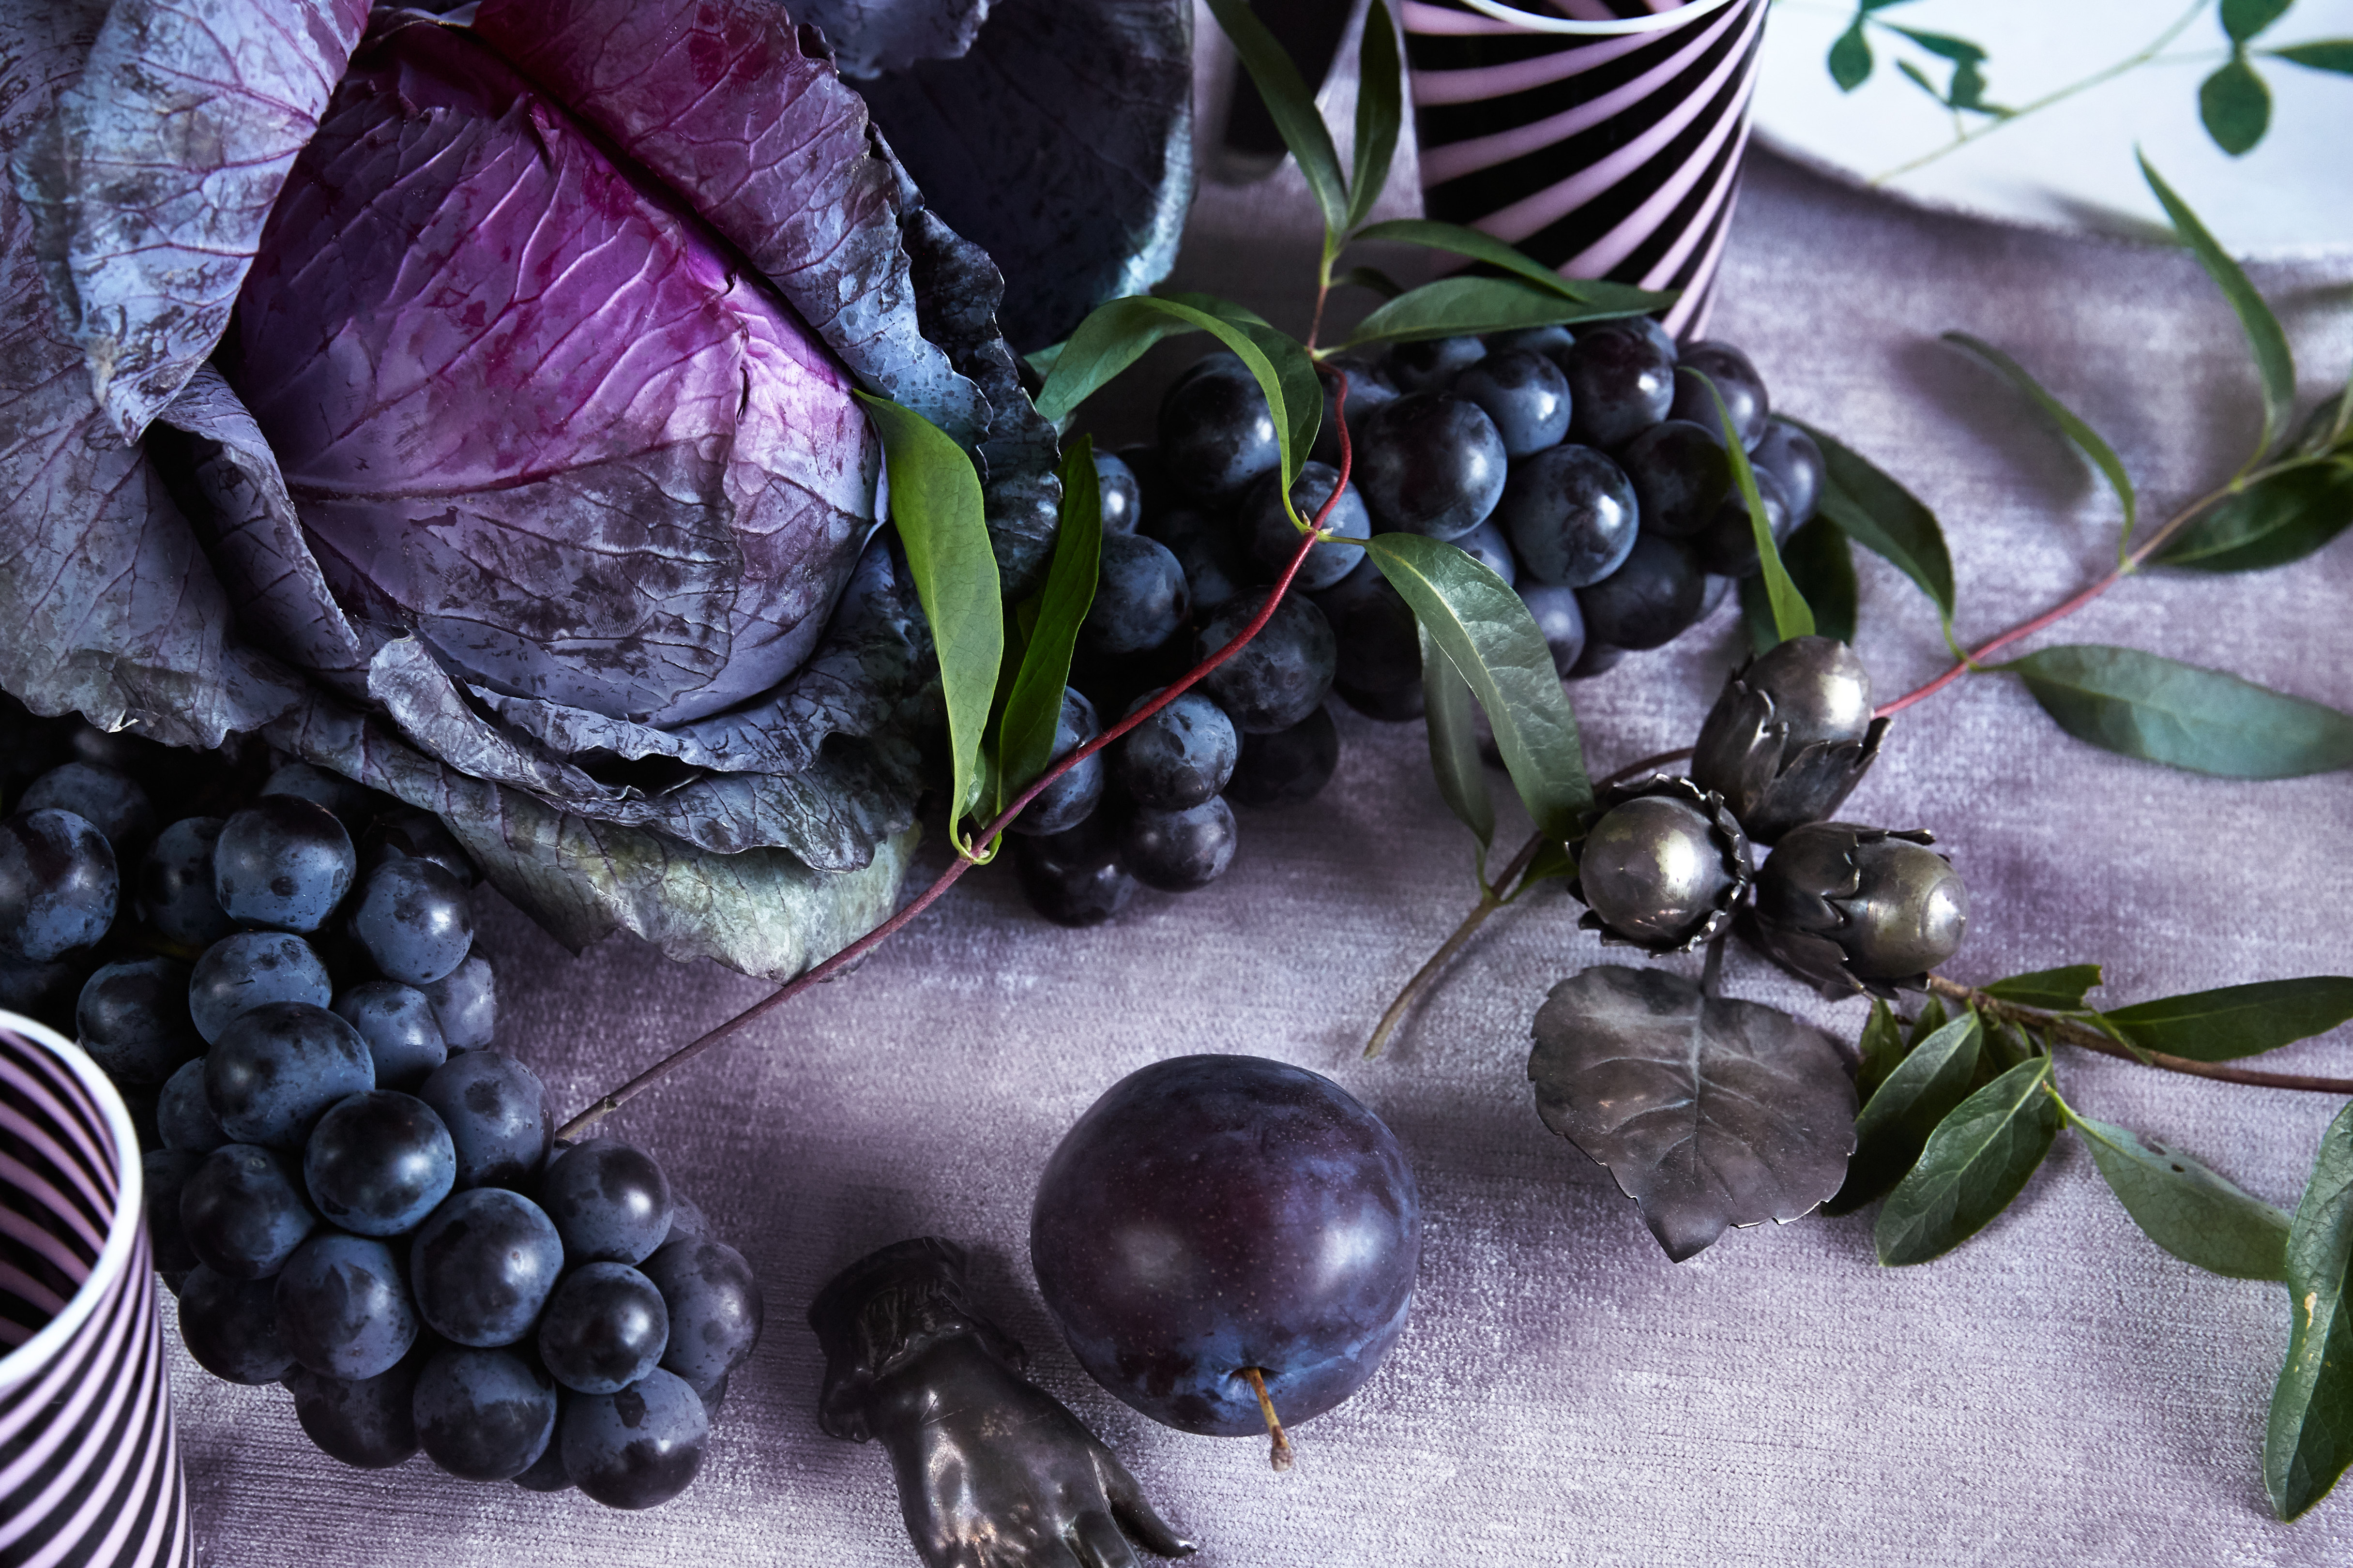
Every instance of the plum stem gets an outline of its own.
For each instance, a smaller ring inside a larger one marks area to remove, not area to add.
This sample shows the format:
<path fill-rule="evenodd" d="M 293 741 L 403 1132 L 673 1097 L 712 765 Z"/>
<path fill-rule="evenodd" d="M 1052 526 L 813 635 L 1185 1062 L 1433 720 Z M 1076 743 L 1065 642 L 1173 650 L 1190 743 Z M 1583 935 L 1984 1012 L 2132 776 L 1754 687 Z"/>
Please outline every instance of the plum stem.
<path fill-rule="evenodd" d="M 1274 1408 L 1261 1368 L 1251 1366 L 1242 1369 L 1242 1374 L 1249 1382 L 1255 1394 L 1271 1437 L 1269 1457 L 1271 1468 L 1279 1473 L 1288 1472 L 1295 1464 L 1295 1455 Z"/>

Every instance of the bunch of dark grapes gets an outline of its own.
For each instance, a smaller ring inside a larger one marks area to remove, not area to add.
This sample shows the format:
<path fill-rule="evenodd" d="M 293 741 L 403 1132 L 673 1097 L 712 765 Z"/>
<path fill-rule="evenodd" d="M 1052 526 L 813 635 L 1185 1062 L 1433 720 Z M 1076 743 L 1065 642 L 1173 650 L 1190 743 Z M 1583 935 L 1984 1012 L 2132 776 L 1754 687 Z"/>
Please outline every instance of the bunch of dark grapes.
<path fill-rule="evenodd" d="M 1640 320 L 1403 343 L 1383 357 L 1344 355 L 1326 363 L 1325 426 L 1290 497 L 1304 519 L 1332 498 L 1340 454 L 1330 391 L 1345 377 L 1353 472 L 1325 525 L 1341 541 L 1406 531 L 1456 543 L 1520 593 L 1565 679 L 1601 674 L 1631 651 L 1659 647 L 1708 616 L 1761 561 L 1725 445 L 1717 395 L 1749 457 L 1777 544 L 1813 514 L 1824 471 L 1819 448 L 1796 426 L 1771 418 L 1764 381 L 1739 349 L 1712 342 L 1679 348 L 1653 321 Z M 1409 721 L 1422 713 L 1419 635 L 1412 613 L 1361 548 L 1334 541 L 1311 552 L 1277 615 L 1253 642 L 1195 689 L 1039 796 L 1013 827 L 1015 861 L 1033 908 L 1063 924 L 1088 925 L 1115 915 L 1140 885 L 1176 892 L 1206 886 L 1231 863 L 1237 832 L 1229 801 L 1250 805 L 1311 799 L 1332 775 L 1340 752 L 1328 694 L 1380 721 Z M 1257 612 L 1300 542 L 1279 495 L 1280 443 L 1261 392 L 1237 355 L 1219 352 L 1183 373 L 1162 399 L 1156 444 L 1097 457 L 1104 530 L 1102 577 L 1074 660 L 1055 753 L 1080 746 L 1234 636 Z"/>
<path fill-rule="evenodd" d="M 179 1329 L 194 1359 L 227 1382 L 288 1386 L 301 1426 L 323 1453 L 355 1467 L 389 1468 L 421 1451 L 451 1475 L 551 1491 L 575 1486 L 600 1504 L 634 1510 L 668 1501 L 694 1479 L 732 1372 L 756 1344 L 762 1301 L 750 1270 L 644 1152 L 608 1138 L 554 1150 L 552 1108 L 534 1073 L 494 1049 L 495 979 L 473 944 L 473 864 L 441 822 L 331 774 L 254 754 L 194 755 L 30 716 L 11 702 L 0 715 L 15 748 L 5 775 L 15 813 L 0 823 L 0 1005 L 52 1016 L 121 1088 L 139 1126 L 155 1267 L 179 1297 Z M 222 810 L 157 826 L 153 800 L 165 791 Z"/>

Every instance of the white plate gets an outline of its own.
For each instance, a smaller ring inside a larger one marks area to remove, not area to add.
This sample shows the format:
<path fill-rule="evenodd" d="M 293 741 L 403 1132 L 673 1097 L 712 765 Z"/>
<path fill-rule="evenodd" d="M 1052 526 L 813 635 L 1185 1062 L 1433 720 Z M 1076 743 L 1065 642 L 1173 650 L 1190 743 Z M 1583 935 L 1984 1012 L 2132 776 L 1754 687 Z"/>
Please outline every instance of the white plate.
<path fill-rule="evenodd" d="M 1755 126 L 1767 144 L 1804 163 L 1933 207 L 2063 231 L 2151 236 L 2163 230 L 2163 215 L 2141 179 L 2133 155 L 2137 145 L 2231 251 L 2252 258 L 2308 257 L 2353 247 L 2353 79 L 2260 57 L 2253 62 L 2273 93 L 2271 129 L 2255 149 L 2232 160 L 2207 137 L 2197 112 L 2198 85 L 2228 57 L 2213 5 L 2205 5 L 2156 60 L 2004 124 L 1912 168 L 1954 142 L 1956 117 L 1899 72 L 1895 62 L 1909 59 L 1944 88 L 1951 67 L 1879 26 L 1867 28 L 1876 66 L 1866 83 L 1843 95 L 1829 77 L 1824 58 L 1854 13 L 1838 0 L 1776 0 L 1767 29 Z M 1966 39 L 1986 49 L 1986 100 L 2018 109 L 2142 51 L 2182 15 L 2168 0 L 1912 0 L 1876 11 L 1877 20 Z M 2254 44 L 2259 48 L 2353 35 L 2353 0 L 2301 0 Z M 1966 129 L 1993 123 L 1981 115 L 1963 115 Z"/>

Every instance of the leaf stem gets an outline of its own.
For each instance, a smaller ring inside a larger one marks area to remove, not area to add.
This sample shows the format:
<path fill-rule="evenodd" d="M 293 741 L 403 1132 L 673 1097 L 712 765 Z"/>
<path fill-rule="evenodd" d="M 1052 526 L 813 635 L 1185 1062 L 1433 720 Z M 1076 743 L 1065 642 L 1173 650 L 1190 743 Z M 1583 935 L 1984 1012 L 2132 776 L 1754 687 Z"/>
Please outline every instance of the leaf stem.
<path fill-rule="evenodd" d="M 1928 991 L 1942 998 L 1965 1004 L 1989 1016 L 2040 1031 L 2049 1037 L 2100 1054 L 2183 1075 L 2243 1085 L 2318 1092 L 2353 1098 L 2353 1080 L 2306 1075 L 2286 1074 L 2204 1062 L 2136 1048 L 2073 1018 L 1992 997 L 1980 990 L 1933 974 L 1928 977 Z"/>

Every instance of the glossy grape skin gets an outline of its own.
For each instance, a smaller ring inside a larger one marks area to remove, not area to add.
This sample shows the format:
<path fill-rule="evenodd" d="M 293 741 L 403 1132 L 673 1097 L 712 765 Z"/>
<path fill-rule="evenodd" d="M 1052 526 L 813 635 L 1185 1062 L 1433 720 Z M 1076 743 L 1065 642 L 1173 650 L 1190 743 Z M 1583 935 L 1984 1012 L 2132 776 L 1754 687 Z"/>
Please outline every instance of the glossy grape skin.
<path fill-rule="evenodd" d="M 1578 590 L 1588 639 L 1623 649 L 1642 650 L 1662 646 L 1694 623 L 1704 605 L 1705 577 L 1688 544 L 1643 533 L 1619 570 L 1599 584 Z"/>
<path fill-rule="evenodd" d="M 1187 1432 L 1235 1436 L 1262 1433 L 1265 1426 L 1243 1369 L 1261 1368 L 1278 1416 L 1293 1425 L 1335 1406 L 1370 1377 L 1405 1326 L 1419 1252 L 1419 1205 L 1412 1173 L 1390 1131 L 1329 1079 L 1289 1065 L 1249 1057 L 1192 1056 L 1158 1062 L 1120 1080 L 1082 1117 L 1049 1159 L 1033 1209 L 1029 1247 L 1041 1294 L 1082 1365 L 1113 1394 L 1148 1416 Z"/>
<path fill-rule="evenodd" d="M 1679 346 L 1662 322 L 1650 316 L 1636 316 L 1608 321 L 1581 329 L 1583 332 L 1617 332 L 1629 334 L 1641 339 L 1650 344 L 1671 364 L 1676 363 L 1680 353 Z"/>
<path fill-rule="evenodd" d="M 1337 469 L 1340 459 L 1339 422 L 1335 419 L 1334 400 L 1337 382 L 1345 379 L 1345 424 L 1352 446 L 1360 449 L 1363 423 L 1379 408 L 1402 395 L 1400 390 L 1380 367 L 1358 354 L 1344 354 L 1324 362 L 1321 367 L 1325 396 L 1323 418 L 1309 456 Z"/>
<path fill-rule="evenodd" d="M 451 1053 L 486 1048 L 495 1037 L 496 1006 L 495 975 L 490 963 L 477 952 L 449 974 L 419 988 L 429 1001 L 448 1050 Z"/>
<path fill-rule="evenodd" d="M 1546 642 L 1556 673 L 1566 679 L 1580 660 L 1587 643 L 1585 622 L 1576 589 L 1532 583 L 1519 589 L 1520 595 Z"/>
<path fill-rule="evenodd" d="M 1317 596 L 1315 603 L 1326 616 L 1335 637 L 1335 684 L 1360 690 L 1385 691 L 1419 684 L 1421 668 L 1418 624 L 1409 607 L 1373 563 L 1366 560 L 1338 584 Z"/>
<path fill-rule="evenodd" d="M 1100 809 L 1082 823 L 1059 834 L 1011 839 L 1015 867 L 1025 895 L 1035 911 L 1056 923 L 1074 928 L 1092 926 L 1113 918 L 1129 902 L 1138 884 L 1118 861 L 1115 826 L 1110 812 Z M 680 1235 L 674 1219 L 672 1237 Z"/>
<path fill-rule="evenodd" d="M 1779 485 L 1795 525 L 1801 525 L 1815 515 L 1826 476 L 1826 463 L 1819 446 L 1810 435 L 1787 420 L 1770 420 L 1750 458 L 1759 474 L 1770 473 Z"/>
<path fill-rule="evenodd" d="M 325 1006 L 332 998 L 332 983 L 314 949 L 300 936 L 276 931 L 241 931 L 214 943 L 198 958 L 190 973 L 189 1012 L 199 1035 L 208 1043 L 216 1042 L 228 1026 L 246 1012 L 266 1004 L 292 1002 Z"/>
<path fill-rule="evenodd" d="M 389 1369 L 365 1379 L 332 1378 L 297 1365 L 286 1378 L 300 1425 L 316 1447 L 331 1458 L 355 1468 L 377 1469 L 400 1466 L 419 1450 L 413 1407 L 414 1390 L 426 1356 L 414 1350 Z"/>
<path fill-rule="evenodd" d="M 319 1224 L 292 1163 L 274 1150 L 234 1142 L 211 1152 L 187 1177 L 182 1188 L 181 1215 L 184 1234 L 198 1259 L 208 1268 L 233 1279 L 260 1279 L 275 1275 Z"/>
<path fill-rule="evenodd" d="M 1735 580 L 1761 571 L 1761 559 L 1755 538 L 1754 526 L 1744 498 L 1736 489 L 1722 498 L 1706 529 L 1691 542 L 1702 571 Z M 1778 480 L 1766 472 L 1754 474 L 1761 505 L 1767 515 L 1768 530 L 1778 548 L 1794 530 L 1797 524 Z"/>
<path fill-rule="evenodd" d="M 1565 368 L 1572 402 L 1571 438 L 1591 447 L 1616 447 L 1668 416 L 1674 398 L 1673 356 L 1641 331 L 1600 331 L 1583 333 L 1567 354 Z"/>
<path fill-rule="evenodd" d="M 573 1263 L 601 1260 L 636 1265 L 655 1251 L 667 1237 L 672 1201 L 667 1176 L 651 1155 L 617 1139 L 599 1138 L 563 1150 L 549 1163 L 540 1185 L 539 1201 L 562 1237 L 566 1258 Z"/>
<path fill-rule="evenodd" d="M 76 1006 L 77 1042 L 119 1084 L 161 1084 L 184 1064 L 203 1054 L 205 1044 L 196 1033 L 188 1010 L 188 968 L 168 958 L 156 957 L 116 962 L 99 968 L 83 985 Z"/>
<path fill-rule="evenodd" d="M 189 1273 L 178 1291 L 177 1315 L 183 1342 L 196 1363 L 217 1378 L 242 1384 L 259 1385 L 280 1381 L 295 1364 L 278 1335 L 273 1280 L 266 1279 L 237 1279 L 200 1265 Z"/>
<path fill-rule="evenodd" d="M 327 1376 L 353 1380 L 371 1378 L 390 1371 L 409 1352 L 421 1329 L 393 1249 L 379 1239 L 320 1231 L 292 1255 L 276 1277 L 275 1298 L 280 1341 L 301 1367 Z"/>
<path fill-rule="evenodd" d="M 76 761 L 61 764 L 31 782 L 13 805 L 18 814 L 47 809 L 63 810 L 80 816 L 96 826 L 116 850 L 118 865 L 143 845 L 154 830 L 156 814 L 146 791 L 132 778 L 116 770 Z"/>
<path fill-rule="evenodd" d="M 1486 334 L 1483 341 L 1490 353 L 1516 350 L 1539 353 L 1554 361 L 1556 366 L 1575 341 L 1575 335 L 1567 325 L 1554 325 L 1512 330 Z"/>
<path fill-rule="evenodd" d="M 0 958 L 43 964 L 100 940 L 113 922 L 121 889 L 114 849 L 98 827 L 74 813 L 50 808 L 15 816 L 0 823 Z"/>
<path fill-rule="evenodd" d="M 1384 367 L 1389 380 L 1406 394 L 1444 390 L 1489 353 L 1486 344 L 1472 335 L 1423 339 L 1395 345 L 1388 355 Z"/>
<path fill-rule="evenodd" d="M 1335 770 L 1339 753 L 1339 736 L 1331 714 L 1320 705 L 1297 724 L 1281 731 L 1244 734 L 1240 758 L 1223 797 L 1238 805 L 1256 806 L 1301 804 L 1314 797 L 1327 784 Z"/>
<path fill-rule="evenodd" d="M 1617 459 L 1637 496 L 1641 528 L 1669 538 L 1690 538 L 1705 528 L 1732 480 L 1730 461 L 1717 426 L 1675 418 L 1657 424 L 1630 441 Z"/>
<path fill-rule="evenodd" d="M 1223 502 L 1236 499 L 1250 484 L 1280 464 L 1279 437 L 1263 393 L 1252 374 L 1236 357 L 1213 355 L 1174 384 L 1163 399 L 1156 427 L 1164 470 L 1177 491 L 1198 501 Z"/>
<path fill-rule="evenodd" d="M 1641 514 L 1632 484 L 1612 459 L 1588 447 L 1570 443 L 1540 453 L 1515 468 L 1496 510 L 1496 521 L 1504 529 L 1525 577 L 1557 586 L 1582 587 L 1603 580 L 1619 569 L 1634 547 Z"/>
<path fill-rule="evenodd" d="M 1451 542 L 1459 548 L 1485 565 L 1509 586 L 1515 584 L 1518 574 L 1518 563 L 1508 538 L 1493 517 L 1489 521 Z"/>
<path fill-rule="evenodd" d="M 223 910 L 241 924 L 306 933 L 322 927 L 353 886 L 357 858 L 348 832 L 330 810 L 296 795 L 264 795 L 227 817 L 214 847 L 214 892 Z"/>
<path fill-rule="evenodd" d="M 1769 416 L 1769 401 L 1762 378 L 1746 354 L 1729 344 L 1704 340 L 1683 348 L 1677 365 L 1671 417 L 1694 421 L 1715 431 L 1723 427 L 1716 400 L 1719 395 L 1746 451 L 1753 451 L 1764 433 Z M 1715 395 L 1710 395 L 1709 382 L 1713 383 Z"/>
<path fill-rule="evenodd" d="M 448 1054 L 430 1002 L 421 990 L 392 981 L 368 981 L 348 988 L 334 997 L 332 1010 L 353 1026 L 367 1045 L 378 1087 L 411 1090 L 445 1062 Z"/>
<path fill-rule="evenodd" d="M 351 1026 L 321 1005 L 274 1001 L 239 1014 L 221 1033 L 206 1058 L 206 1096 L 227 1134 L 238 1142 L 290 1150 L 299 1149 L 319 1120 L 339 1100 L 375 1088 L 373 1064 L 364 1041 Z"/>
<path fill-rule="evenodd" d="M 659 1290 L 668 1310 L 670 1331 L 660 1365 L 696 1387 L 708 1387 L 743 1363 L 757 1345 L 764 1321 L 764 1300 L 750 1266 L 739 1252 L 723 1243 L 704 1238 L 668 1241 L 639 1269 Z"/>
<path fill-rule="evenodd" d="M 146 1217 L 155 1270 L 164 1275 L 185 1274 L 201 1262 L 187 1240 L 180 1205 L 186 1183 L 200 1164 L 202 1156 L 196 1152 L 167 1147 L 144 1151 L 141 1161 Z"/>
<path fill-rule="evenodd" d="M 1101 528 L 1104 535 L 1136 532 L 1143 517 L 1143 496 L 1138 479 L 1128 464 L 1117 455 L 1096 448 L 1092 456 L 1098 488 Z"/>
<path fill-rule="evenodd" d="M 1088 652 L 1099 658 L 1142 654 L 1163 646 L 1191 615 L 1190 593 L 1182 566 L 1165 544 L 1143 535 L 1122 534 L 1103 538 L 1098 589 L 1080 631 L 1081 641 Z"/>
<path fill-rule="evenodd" d="M 1336 641 L 1320 609 L 1302 595 L 1288 593 L 1258 634 L 1208 674 L 1198 688 L 1220 707 L 1244 733 L 1268 732 L 1292 727 L 1319 706 L 1329 690 L 1336 670 Z M 1204 659 L 1231 643 L 1257 615 L 1269 595 L 1258 590 L 1234 601 L 1206 623 L 1197 640 L 1197 657 Z"/>
<path fill-rule="evenodd" d="M 1352 476 L 1375 520 L 1384 528 L 1416 532 L 1441 540 L 1451 539 L 1477 526 L 1493 512 L 1504 490 L 1508 465 L 1502 437 L 1485 413 L 1474 405 L 1446 393 L 1422 393 L 1404 396 L 1377 412 L 1367 422 Z"/>
<path fill-rule="evenodd" d="M 455 1194 L 436 1209 L 417 1232 L 410 1249 L 410 1285 L 418 1311 L 435 1331 L 462 1346 L 491 1347 L 512 1344 L 529 1333 L 565 1266 L 564 1247 L 554 1225 L 536 1204 L 507 1189 L 482 1187 Z"/>
<path fill-rule="evenodd" d="M 1265 477 L 1249 492 L 1239 519 L 1247 558 L 1260 583 L 1277 582 L 1298 552 L 1303 538 L 1282 506 L 1279 473 Z M 1365 557 L 1361 546 L 1337 542 L 1370 538 L 1370 518 L 1355 485 L 1343 488 L 1321 531 L 1335 537 L 1315 545 L 1303 560 L 1292 584 L 1294 591 L 1315 592 L 1338 583 Z M 1338 477 L 1335 468 L 1313 460 L 1303 465 L 1289 493 L 1301 520 L 1312 524 L 1332 495 Z"/>
<path fill-rule="evenodd" d="M 353 914 L 350 927 L 378 971 L 388 979 L 420 986 L 446 976 L 464 962 L 473 944 L 473 920 L 465 888 L 446 870 L 427 860 L 406 858 L 385 862 L 368 875 Z"/>
<path fill-rule="evenodd" d="M 142 861 L 137 901 L 142 918 L 165 940 L 202 948 L 228 935 L 237 928 L 218 904 L 213 889 L 212 855 L 224 818 L 193 816 L 168 825 L 149 847 Z"/>
<path fill-rule="evenodd" d="M 1228 869 L 1234 854 L 1238 831 L 1231 810 L 1223 797 L 1216 796 L 1186 810 L 1166 811 L 1140 806 L 1129 814 L 1121 827 L 1120 863 L 1143 885 L 1171 893 L 1203 889 Z"/>
<path fill-rule="evenodd" d="M 1509 458 L 1520 458 L 1556 445 L 1566 437 L 1571 421 L 1571 395 L 1564 374 L 1552 360 L 1538 353 L 1516 348 L 1492 353 L 1461 374 L 1454 383 L 1454 394 L 1480 406 L 1494 424 Z"/>
<path fill-rule="evenodd" d="M 635 1510 L 659 1506 L 681 1493 L 698 1474 L 707 1446 L 711 1420 L 695 1391 L 679 1377 L 659 1369 L 614 1394 L 576 1394 L 566 1401 L 560 1437 L 565 1470 L 585 1495 L 607 1507 Z"/>
<path fill-rule="evenodd" d="M 560 1438 L 564 1414 L 568 1408 L 570 1394 L 559 1385 L 555 1435 L 550 1440 L 539 1458 L 522 1472 L 512 1478 L 512 1484 L 526 1490 L 544 1494 L 552 1494 L 572 1489 L 574 1484 L 564 1466 Z"/>
<path fill-rule="evenodd" d="M 1129 799 L 1142 805 L 1163 810 L 1183 810 L 1199 805 L 1222 791 L 1240 756 L 1240 735 L 1224 711 L 1198 691 L 1187 690 L 1137 725 L 1110 748 L 1111 770 Z M 1138 700 L 1135 708 L 1159 695 L 1156 691 Z"/>
<path fill-rule="evenodd" d="M 1250 574 L 1241 545 L 1229 521 L 1221 516 L 1191 509 L 1176 509 L 1162 520 L 1162 536 L 1185 577 L 1194 615 L 1208 616 L 1218 612 L 1248 586 Z"/>
<path fill-rule="evenodd" d="M 206 1153 L 230 1142 L 205 1096 L 203 1059 L 199 1058 L 185 1063 L 165 1083 L 158 1100 L 157 1116 L 159 1137 L 166 1149 L 198 1154 Z"/>
<path fill-rule="evenodd" d="M 1071 768 L 1045 787 L 1008 827 L 1010 833 L 1032 837 L 1059 832 L 1076 825 L 1093 812 L 1103 795 L 1106 766 L 1101 751 Z M 1093 703 L 1078 690 L 1065 688 L 1050 759 L 1057 762 L 1102 733 L 1103 727 Z"/>
<path fill-rule="evenodd" d="M 456 1186 L 459 1191 L 486 1186 L 512 1187 L 528 1182 L 540 1168 L 553 1142 L 554 1121 L 544 1088 L 529 1068 L 502 1053 L 480 1049 L 454 1056 L 419 1086 L 417 1095 L 438 1115 L 451 1137 L 457 1163 Z"/>
<path fill-rule="evenodd" d="M 412 1396 L 412 1412 L 420 1447 L 437 1466 L 459 1479 L 479 1481 L 508 1480 L 526 1471 L 552 1442 L 559 1406 L 554 1382 L 519 1355 L 505 1350 L 448 1347 L 430 1355 L 418 1373 Z"/>
<path fill-rule="evenodd" d="M 339 1100 L 319 1121 L 304 1147 L 304 1178 L 311 1198 L 325 1220 L 363 1237 L 399 1236 L 417 1226 L 453 1191 L 456 1171 L 454 1144 L 439 1117 L 425 1102 L 409 1094 L 378 1089 Z"/>
<path fill-rule="evenodd" d="M 614 1262 L 593 1262 L 570 1271 L 558 1285 L 541 1317 L 537 1340 L 541 1361 L 556 1381 L 575 1393 L 613 1394 L 656 1369 L 667 1346 L 670 1330 L 667 1308 L 658 1289 L 636 1268 Z"/>

